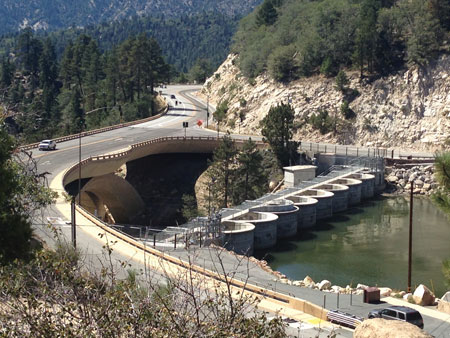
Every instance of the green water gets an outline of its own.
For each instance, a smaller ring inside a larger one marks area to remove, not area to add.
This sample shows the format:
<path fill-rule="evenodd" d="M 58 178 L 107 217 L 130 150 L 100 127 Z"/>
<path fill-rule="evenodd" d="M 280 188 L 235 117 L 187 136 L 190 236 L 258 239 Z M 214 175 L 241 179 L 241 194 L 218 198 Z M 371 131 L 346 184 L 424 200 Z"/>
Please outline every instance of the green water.
<path fill-rule="evenodd" d="M 328 278 L 333 284 L 345 287 L 348 283 L 354 286 L 358 283 L 369 285 L 386 286 L 406 291 L 407 283 L 409 209 L 409 199 L 402 197 L 380 198 L 360 205 L 334 217 L 329 221 L 317 225 L 315 229 L 294 240 L 284 241 L 260 258 L 266 259 L 272 268 L 283 273 L 292 280 L 299 280 L 308 275 L 317 282 Z M 444 213 L 435 207 L 430 200 L 423 198 L 414 198 L 413 219 L 413 257 L 412 286 L 422 283 L 435 290 L 437 296 L 442 296 L 446 289 L 442 272 L 442 261 L 450 256 L 450 222 Z"/>

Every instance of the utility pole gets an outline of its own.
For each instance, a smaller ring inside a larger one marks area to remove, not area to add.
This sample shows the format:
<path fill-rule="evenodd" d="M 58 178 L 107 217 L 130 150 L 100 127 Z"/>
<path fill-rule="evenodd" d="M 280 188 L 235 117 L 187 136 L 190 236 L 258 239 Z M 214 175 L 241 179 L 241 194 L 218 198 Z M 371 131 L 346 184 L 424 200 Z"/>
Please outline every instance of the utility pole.
<path fill-rule="evenodd" d="M 411 291 L 411 280 L 412 260 L 412 232 L 413 212 L 413 187 L 414 183 L 412 180 L 411 184 L 410 195 L 410 209 L 409 230 L 409 240 L 408 261 L 408 283 L 407 292 L 410 293 Z"/>
<path fill-rule="evenodd" d="M 209 93 L 207 96 L 207 105 L 206 110 L 207 114 L 206 119 L 206 126 L 208 129 L 209 117 Z"/>
<path fill-rule="evenodd" d="M 75 197 L 72 197 L 71 204 L 71 236 L 73 247 L 76 248 L 76 216 L 75 201 Z"/>

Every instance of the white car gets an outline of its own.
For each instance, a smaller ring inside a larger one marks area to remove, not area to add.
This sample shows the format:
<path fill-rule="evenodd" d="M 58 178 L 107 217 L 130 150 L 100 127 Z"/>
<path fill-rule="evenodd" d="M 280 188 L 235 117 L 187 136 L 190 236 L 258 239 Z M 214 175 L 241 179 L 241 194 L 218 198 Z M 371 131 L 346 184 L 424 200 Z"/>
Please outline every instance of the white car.
<path fill-rule="evenodd" d="M 45 140 L 41 141 L 38 147 L 39 150 L 55 150 L 56 148 L 56 142 L 52 140 Z"/>

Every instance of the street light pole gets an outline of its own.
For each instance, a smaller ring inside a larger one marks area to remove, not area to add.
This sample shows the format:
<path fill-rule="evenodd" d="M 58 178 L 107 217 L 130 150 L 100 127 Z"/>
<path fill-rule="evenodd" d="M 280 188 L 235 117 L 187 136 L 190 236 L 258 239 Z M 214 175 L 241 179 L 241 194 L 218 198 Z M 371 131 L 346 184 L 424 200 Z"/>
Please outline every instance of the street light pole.
<path fill-rule="evenodd" d="M 82 143 L 82 139 L 81 141 L 83 130 L 85 123 L 84 119 L 80 121 L 79 132 L 79 138 L 78 136 L 79 142 L 79 148 L 78 169 L 78 205 L 81 206 L 81 163 Z M 112 107 L 100 107 L 84 113 L 84 117 L 89 114 L 96 111 L 104 109 L 108 109 Z"/>

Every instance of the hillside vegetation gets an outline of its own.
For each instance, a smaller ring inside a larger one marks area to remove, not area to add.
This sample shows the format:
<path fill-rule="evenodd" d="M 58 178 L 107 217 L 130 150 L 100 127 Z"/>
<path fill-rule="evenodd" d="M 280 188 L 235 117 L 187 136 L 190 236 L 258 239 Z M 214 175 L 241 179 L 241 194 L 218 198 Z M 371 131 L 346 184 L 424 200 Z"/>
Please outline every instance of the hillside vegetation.
<path fill-rule="evenodd" d="M 193 15 L 205 12 L 217 12 L 228 16 L 243 15 L 250 12 L 261 0 L 169 0 L 162 1 L 158 0 L 83 0 L 79 1 L 57 0 L 52 1 L 42 0 L 16 1 L 12 0 L 0 0 L 0 14 L 2 21 L 0 28 L 0 34 L 16 31 L 27 26 L 37 30 L 46 30 L 50 31 L 72 27 L 84 27 L 88 25 L 118 20 L 138 15 L 143 16 L 150 15 L 155 16 L 162 15 L 167 18 L 189 15 Z"/>
<path fill-rule="evenodd" d="M 103 53 L 99 50 L 97 42 L 89 36 L 81 35 L 75 41 L 68 44 L 60 61 L 57 59 L 54 47 L 50 39 L 37 38 L 30 29 L 26 29 L 20 35 L 11 57 L 3 59 L 0 65 L 0 102 L 3 113 L 8 117 L 7 122 L 16 135 L 22 136 L 25 142 L 30 142 L 108 125 L 151 116 L 157 112 L 154 88 L 163 81 L 167 81 L 170 69 L 162 56 L 161 49 L 156 41 L 143 35 L 131 37 L 112 49 L 107 53 Z"/>
<path fill-rule="evenodd" d="M 267 70 L 276 81 L 287 82 L 302 76 L 307 76 L 319 72 L 327 76 L 336 75 L 339 69 L 352 67 L 359 70 L 361 77 L 365 74 L 387 74 L 407 63 L 412 63 L 423 66 L 436 57 L 443 48 L 450 29 L 450 0 L 444 0 L 297 0 L 267 0 L 251 14 L 242 20 L 234 39 L 233 51 L 239 54 L 239 66 L 245 76 L 253 78 Z"/>
<path fill-rule="evenodd" d="M 195 64 L 198 59 L 207 59 L 212 68 L 217 68 L 228 54 L 232 38 L 237 28 L 241 15 L 231 16 L 220 13 L 209 12 L 192 15 L 187 15 L 171 18 L 167 18 L 163 16 L 147 16 L 141 17 L 137 16 L 120 20 L 106 22 L 81 28 L 72 28 L 64 29 L 53 32 L 37 31 L 36 35 L 50 38 L 55 48 L 56 56 L 60 58 L 69 42 L 75 40 L 82 35 L 88 35 L 98 41 L 98 46 L 101 51 L 110 50 L 130 37 L 143 33 L 156 39 L 161 47 L 165 58 L 177 71 L 186 72 Z M 0 56 L 7 56 L 14 51 L 20 32 L 6 34 L 0 41 Z"/>

